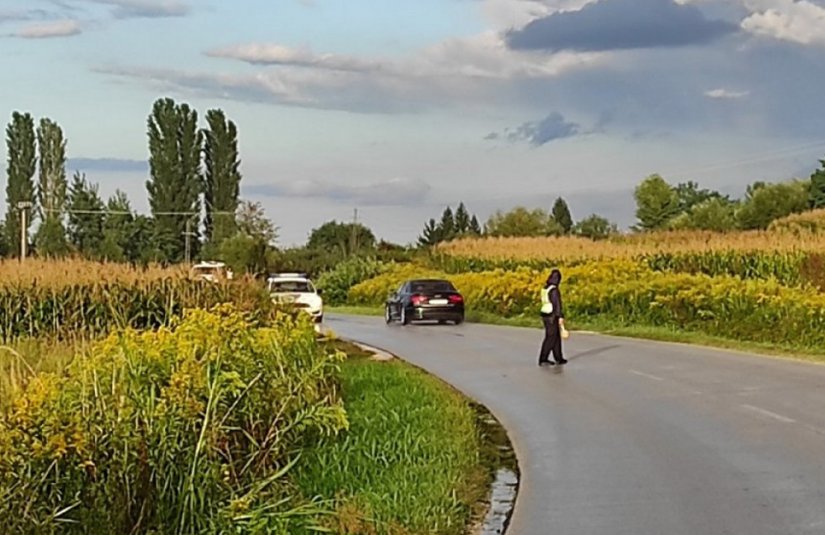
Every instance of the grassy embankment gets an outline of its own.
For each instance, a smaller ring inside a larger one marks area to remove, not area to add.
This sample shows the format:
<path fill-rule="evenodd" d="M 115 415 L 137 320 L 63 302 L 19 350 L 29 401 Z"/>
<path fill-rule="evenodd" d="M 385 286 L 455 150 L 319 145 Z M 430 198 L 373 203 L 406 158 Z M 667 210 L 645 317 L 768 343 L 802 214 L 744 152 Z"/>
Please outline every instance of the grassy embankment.
<path fill-rule="evenodd" d="M 341 366 L 342 393 L 351 426 L 345 437 L 320 443 L 304 452 L 304 461 L 296 473 L 298 485 L 307 496 L 318 494 L 328 499 L 335 498 L 336 510 L 334 532 L 345 534 L 383 533 L 392 535 L 432 533 L 461 535 L 480 520 L 495 469 L 503 465 L 515 471 L 514 459 L 504 457 L 497 447 L 507 436 L 490 437 L 504 431 L 483 425 L 481 419 L 489 417 L 481 408 L 470 404 L 466 398 L 439 380 L 412 366 L 396 359 L 382 362 L 369 359 L 369 354 L 349 344 L 335 342 L 351 356 Z"/>

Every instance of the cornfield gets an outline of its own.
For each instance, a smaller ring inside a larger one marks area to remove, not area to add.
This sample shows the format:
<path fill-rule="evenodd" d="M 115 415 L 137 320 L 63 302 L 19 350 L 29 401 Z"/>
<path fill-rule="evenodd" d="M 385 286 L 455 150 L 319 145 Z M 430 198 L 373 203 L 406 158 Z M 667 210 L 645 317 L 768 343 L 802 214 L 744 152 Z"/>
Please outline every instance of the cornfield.
<path fill-rule="evenodd" d="M 772 222 L 768 231 L 790 233 L 801 235 L 813 233 L 821 233 L 825 232 L 825 209 L 819 209 L 792 215 Z"/>
<path fill-rule="evenodd" d="M 723 234 L 710 232 L 667 232 L 621 236 L 602 241 L 593 241 L 576 237 L 500 238 L 462 240 L 443 244 L 426 261 L 429 267 L 453 274 L 501 269 L 510 271 L 521 268 L 544 270 L 551 266 L 571 267 L 596 260 L 630 259 L 644 264 L 654 270 L 715 276 L 728 275 L 746 279 L 773 279 L 790 286 L 807 285 L 825 290 L 825 233 L 817 233 L 812 226 L 803 232 L 798 229 L 820 220 L 812 216 L 813 212 L 802 216 L 793 216 L 777 222 L 774 230 Z"/>
<path fill-rule="evenodd" d="M 586 263 L 563 269 L 566 314 L 572 321 L 605 318 L 629 325 L 665 326 L 702 332 L 734 339 L 780 344 L 815 349 L 825 345 L 825 295 L 803 287 L 787 287 L 775 280 L 750 280 L 724 275 L 715 276 L 654 271 L 641 263 L 621 259 Z M 506 317 L 538 315 L 539 291 L 547 275 L 547 270 L 538 271 L 527 268 L 447 275 L 432 269 L 406 265 L 354 286 L 349 293 L 349 302 L 356 305 L 382 305 L 389 291 L 406 279 L 417 277 L 448 277 L 465 296 L 469 310 L 483 311 Z"/>
<path fill-rule="evenodd" d="M 758 252 L 771 252 L 796 253 L 800 252 L 825 253 L 825 233 L 794 234 L 772 231 L 761 231 L 730 233 L 698 232 L 678 232 L 644 233 L 597 241 L 576 237 L 498 238 L 464 239 L 441 244 L 436 253 L 465 259 L 486 260 L 498 262 L 506 261 L 535 262 L 566 264 L 579 261 L 600 259 L 637 258 L 657 254 L 673 254 L 721 252 L 735 251 L 747 254 Z"/>
<path fill-rule="evenodd" d="M 222 303 L 235 303 L 238 308 L 258 317 L 270 313 L 272 305 L 263 289 L 253 282 L 244 280 L 215 284 L 188 278 L 184 270 L 155 268 L 141 270 L 115 264 L 101 264 L 77 261 L 57 262 L 27 261 L 23 264 L 8 262 L 0 264 L 0 339 L 4 344 L 22 338 L 49 337 L 66 340 L 89 339 L 103 335 L 116 328 L 154 329 L 167 324 L 170 319 L 191 308 L 207 308 Z"/>
<path fill-rule="evenodd" d="M 32 258 L 21 262 L 14 260 L 0 260 L 0 286 L 34 285 L 39 286 L 64 286 L 72 284 L 80 284 L 114 282 L 129 284 L 158 280 L 187 278 L 188 272 L 182 267 L 163 267 L 154 265 L 143 268 L 120 263 L 96 262 L 77 259 L 63 260 L 47 260 Z"/>

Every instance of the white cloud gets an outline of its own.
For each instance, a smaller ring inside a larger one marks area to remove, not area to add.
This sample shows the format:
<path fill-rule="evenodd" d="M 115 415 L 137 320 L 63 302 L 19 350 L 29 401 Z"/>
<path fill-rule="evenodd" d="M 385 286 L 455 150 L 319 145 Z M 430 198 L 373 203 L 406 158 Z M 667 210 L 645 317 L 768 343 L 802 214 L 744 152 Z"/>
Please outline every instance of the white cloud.
<path fill-rule="evenodd" d="M 745 0 L 745 4 L 753 13 L 743 20 L 741 25 L 743 29 L 756 35 L 808 45 L 814 44 L 825 45 L 825 9 L 807 0 Z"/>
<path fill-rule="evenodd" d="M 596 0 L 484 0 L 481 4 L 481 11 L 496 30 L 506 30 L 524 25 L 535 19 L 547 16 L 555 12 L 577 10 Z"/>
<path fill-rule="evenodd" d="M 376 74 L 401 78 L 462 77 L 500 79 L 546 77 L 552 77 L 574 68 L 591 64 L 604 57 L 602 53 L 567 53 L 549 54 L 522 52 L 510 50 L 498 32 L 489 31 L 470 37 L 449 39 L 424 49 L 411 58 L 395 60 L 383 59 L 364 59 L 352 56 L 332 54 L 317 54 L 308 49 L 297 49 L 275 44 L 249 44 L 226 47 L 207 52 L 208 56 L 233 59 L 257 65 L 305 67 L 323 70 Z"/>
<path fill-rule="evenodd" d="M 342 184 L 331 181 L 307 180 L 296 180 L 280 183 L 256 184 L 245 186 L 245 193 L 263 197 L 310 198 L 322 198 L 345 204 L 358 203 L 368 206 L 403 206 L 416 205 L 426 201 L 432 189 L 430 185 L 424 181 L 404 178 L 394 178 L 392 179 L 357 185 Z"/>
<path fill-rule="evenodd" d="M 367 61 L 352 57 L 333 54 L 315 54 L 309 48 L 298 49 L 276 44 L 251 43 L 249 44 L 225 47 L 209 51 L 206 54 L 211 57 L 233 59 L 256 65 L 273 65 L 307 67 L 332 70 L 349 71 L 356 71 L 379 70 L 382 66 L 380 62 Z"/>
<path fill-rule="evenodd" d="M 390 77 L 402 79 L 449 78 L 460 77 L 498 79 L 552 77 L 574 68 L 592 63 L 603 57 L 603 54 L 589 53 L 582 54 L 565 52 L 551 55 L 546 54 L 514 51 L 509 48 L 497 32 L 491 31 L 470 37 L 450 39 L 422 50 L 414 57 L 399 60 L 377 59 L 364 59 L 352 56 L 332 54 L 316 54 L 307 48 L 301 49 L 292 48 L 277 44 L 252 43 L 225 47 L 208 51 L 207 55 L 212 57 L 233 59 L 256 65 L 311 68 L 323 71 L 340 71 Z"/>
<path fill-rule="evenodd" d="M 82 28 L 79 22 L 75 20 L 64 20 L 60 21 L 32 24 L 24 27 L 14 34 L 17 37 L 31 39 L 51 38 L 73 36 L 82 33 Z"/>
<path fill-rule="evenodd" d="M 321 54 L 306 48 L 294 48 L 272 43 L 253 43 L 227 46 L 207 51 L 208 56 L 245 62 L 256 68 L 252 73 L 191 72 L 134 67 L 108 67 L 98 70 L 104 73 L 141 79 L 160 85 L 223 98 L 320 108 L 367 112 L 411 111 L 432 106 L 489 102 L 490 98 L 520 80 L 553 78 L 573 70 L 594 65 L 604 58 L 606 54 L 565 52 L 550 54 L 510 50 L 498 32 L 490 31 L 475 36 L 451 39 L 423 49 L 406 58 L 365 58 L 343 54 Z"/>
<path fill-rule="evenodd" d="M 574 69 L 592 65 L 603 60 L 607 54 L 566 52 L 552 54 L 516 51 L 509 48 L 498 32 L 490 31 L 471 37 L 448 40 L 426 49 L 406 65 L 402 66 L 403 72 L 409 73 L 411 67 L 413 75 L 422 76 L 459 76 L 471 78 L 508 79 L 546 78 L 557 76 Z"/>
<path fill-rule="evenodd" d="M 186 15 L 191 11 L 191 6 L 187 1 L 181 0 L 63 0 L 64 2 L 73 4 L 84 3 L 92 3 L 106 5 L 112 7 L 112 15 L 117 18 L 149 18 L 178 17 Z"/>
<path fill-rule="evenodd" d="M 751 93 L 748 91 L 736 91 L 723 88 L 718 88 L 716 89 L 710 90 L 704 93 L 707 97 L 714 99 L 738 99 L 746 97 Z"/>

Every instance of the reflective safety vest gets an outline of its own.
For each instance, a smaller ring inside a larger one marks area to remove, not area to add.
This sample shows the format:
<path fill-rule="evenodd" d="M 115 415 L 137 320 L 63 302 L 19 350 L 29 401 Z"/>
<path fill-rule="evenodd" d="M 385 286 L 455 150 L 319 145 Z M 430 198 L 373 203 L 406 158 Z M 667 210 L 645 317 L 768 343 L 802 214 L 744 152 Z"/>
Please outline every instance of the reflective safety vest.
<path fill-rule="evenodd" d="M 542 289 L 541 294 L 541 300 L 542 304 L 541 309 L 541 313 L 549 315 L 553 313 L 553 305 L 550 299 L 550 291 L 556 286 L 551 285 L 548 287 Z"/>

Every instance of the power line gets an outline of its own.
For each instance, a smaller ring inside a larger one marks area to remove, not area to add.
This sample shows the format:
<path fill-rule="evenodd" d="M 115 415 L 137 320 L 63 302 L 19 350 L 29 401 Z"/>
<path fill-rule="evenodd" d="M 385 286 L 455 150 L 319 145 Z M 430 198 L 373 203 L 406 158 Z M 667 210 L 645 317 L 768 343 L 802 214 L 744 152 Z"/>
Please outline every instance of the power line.
<path fill-rule="evenodd" d="M 66 209 L 62 210 L 56 209 L 43 209 L 44 212 L 49 213 L 63 213 L 86 214 L 93 215 L 97 214 L 110 215 L 135 215 L 137 212 L 113 210 L 96 210 L 74 209 Z M 150 215 L 159 216 L 185 216 L 202 215 L 202 212 L 155 212 Z M 209 212 L 214 215 L 236 215 L 236 212 L 224 211 Z"/>
<path fill-rule="evenodd" d="M 698 174 L 703 172 L 716 170 L 734 168 L 750 164 L 781 159 L 791 155 L 825 147 L 825 140 L 815 141 L 803 145 L 793 146 L 746 155 L 739 159 L 715 164 L 711 164 L 701 167 L 667 173 L 669 174 L 685 175 L 692 174 Z"/>
<path fill-rule="evenodd" d="M 822 139 L 801 144 L 791 145 L 785 147 L 753 153 L 749 153 L 738 159 L 702 166 L 674 171 L 667 171 L 663 170 L 661 174 L 666 178 L 674 176 L 687 176 L 701 174 L 711 171 L 741 167 L 752 164 L 784 159 L 799 153 L 799 154 L 817 149 L 825 149 L 825 139 Z M 528 196 L 533 199 L 558 196 L 558 190 L 552 192 L 532 190 L 521 195 L 503 195 L 473 198 L 440 199 L 436 201 L 421 203 L 434 208 L 445 209 L 461 202 L 484 203 L 495 201 L 502 202 L 523 199 Z"/>

